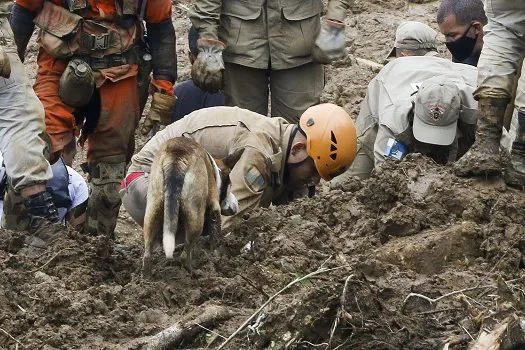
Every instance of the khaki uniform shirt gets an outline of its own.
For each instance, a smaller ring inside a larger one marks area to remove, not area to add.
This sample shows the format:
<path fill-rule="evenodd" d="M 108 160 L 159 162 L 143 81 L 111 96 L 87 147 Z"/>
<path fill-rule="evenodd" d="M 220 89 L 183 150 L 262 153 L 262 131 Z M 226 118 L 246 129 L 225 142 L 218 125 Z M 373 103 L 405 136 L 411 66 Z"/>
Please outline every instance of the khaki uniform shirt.
<path fill-rule="evenodd" d="M 477 69 L 471 66 L 452 62 L 448 60 L 430 55 L 424 56 L 398 58 L 387 64 L 369 84 L 365 98 L 362 103 L 356 123 L 359 147 L 366 149 L 370 155 L 373 151 L 375 168 L 385 160 L 384 154 L 388 139 L 393 138 L 409 147 L 414 141 L 410 123 L 410 118 L 415 100 L 415 93 L 420 83 L 428 79 L 441 76 L 456 82 L 461 94 L 461 108 L 460 121 L 467 124 L 474 125 L 477 121 L 477 103 L 473 98 L 472 94 L 476 87 L 477 75 Z M 376 138 L 367 137 L 374 128 L 377 132 Z"/>
<path fill-rule="evenodd" d="M 226 43 L 227 46 L 223 54 L 224 61 L 253 68 L 262 69 L 272 68 L 276 70 L 293 68 L 311 62 L 311 49 L 320 29 L 320 16 L 323 9 L 322 0 L 198 0 L 193 3 L 190 18 L 195 27 L 199 30 L 200 37 L 208 37 L 217 38 Z M 340 21 L 344 20 L 345 12 L 354 0 L 329 0 L 326 18 Z"/>
<path fill-rule="evenodd" d="M 285 193 L 285 188 L 283 183 L 284 169 L 286 162 L 286 154 L 293 126 L 281 118 L 269 118 L 253 112 L 235 107 L 212 107 L 193 112 L 184 118 L 168 126 L 157 134 L 132 158 L 132 162 L 128 172 L 140 171 L 149 173 L 154 158 L 163 143 L 172 138 L 183 136 L 192 138 L 200 144 L 214 157 L 223 158 L 241 148 L 245 150 L 230 174 L 232 185 L 232 190 L 239 203 L 239 215 L 250 209 L 260 206 L 266 207 Z M 227 225 L 230 218 L 223 218 L 223 224 Z"/>

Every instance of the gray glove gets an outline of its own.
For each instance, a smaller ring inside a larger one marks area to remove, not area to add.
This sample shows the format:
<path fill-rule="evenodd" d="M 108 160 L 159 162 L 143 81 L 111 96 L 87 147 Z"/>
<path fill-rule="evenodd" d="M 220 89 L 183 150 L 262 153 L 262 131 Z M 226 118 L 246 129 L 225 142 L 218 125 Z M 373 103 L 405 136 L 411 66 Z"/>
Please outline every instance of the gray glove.
<path fill-rule="evenodd" d="M 322 21 L 320 32 L 314 44 L 312 55 L 314 61 L 325 64 L 329 63 L 335 60 L 343 58 L 345 46 L 345 25 L 340 22 L 329 20 Z"/>
<path fill-rule="evenodd" d="M 224 64 L 222 56 L 222 53 L 226 45 L 220 41 L 212 39 L 198 39 L 198 45 L 199 53 L 195 61 L 192 66 L 191 75 L 194 82 L 198 87 L 207 92 L 214 93 L 223 88 L 223 82 Z"/>
<path fill-rule="evenodd" d="M 11 70 L 10 61 L 8 56 L 4 50 L 0 45 L 0 77 L 6 78 L 10 78 Z"/>

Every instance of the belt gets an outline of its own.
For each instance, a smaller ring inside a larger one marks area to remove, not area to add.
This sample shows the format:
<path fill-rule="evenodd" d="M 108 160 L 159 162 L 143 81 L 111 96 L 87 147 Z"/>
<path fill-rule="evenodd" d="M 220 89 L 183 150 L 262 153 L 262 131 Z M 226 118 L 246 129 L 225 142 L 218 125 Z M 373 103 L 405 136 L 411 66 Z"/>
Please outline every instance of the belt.
<path fill-rule="evenodd" d="M 139 58 L 137 54 L 133 48 L 121 54 L 113 54 L 101 57 L 83 56 L 78 57 L 89 64 L 93 70 L 97 70 L 119 66 L 129 64 L 139 64 Z"/>
<path fill-rule="evenodd" d="M 144 172 L 130 172 L 121 182 L 121 186 L 120 184 L 121 189 L 125 189 L 129 185 L 135 180 L 141 176 L 142 176 L 146 173 Z"/>

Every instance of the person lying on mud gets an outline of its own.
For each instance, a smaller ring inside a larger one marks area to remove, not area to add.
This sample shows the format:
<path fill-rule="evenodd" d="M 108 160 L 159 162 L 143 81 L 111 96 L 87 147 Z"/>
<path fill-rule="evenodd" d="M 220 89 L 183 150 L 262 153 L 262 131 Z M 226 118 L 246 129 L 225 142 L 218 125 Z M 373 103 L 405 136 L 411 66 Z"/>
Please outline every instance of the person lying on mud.
<path fill-rule="evenodd" d="M 85 220 L 88 197 L 88 187 L 86 182 L 82 176 L 72 168 L 72 161 L 76 152 L 76 142 L 74 138 L 72 141 L 65 146 L 62 156 L 51 166 L 53 176 L 47 183 L 47 190 L 50 194 L 58 214 L 59 221 L 63 222 L 65 220 L 78 230 L 82 229 Z M 3 163 L 3 158 L 0 152 L 0 193 L 0 214 L 3 214 L 4 202 L 4 194 L 7 183 L 6 169 Z M 42 246 L 44 242 L 33 237 L 32 246 Z M 0 227 L 3 227 L 1 222 Z"/>
<path fill-rule="evenodd" d="M 122 203 L 129 214 L 139 225 L 143 226 L 151 165 L 160 148 L 167 140 L 182 136 L 194 139 L 206 149 L 213 157 L 223 158 L 242 148 L 242 155 L 230 173 L 232 191 L 239 203 L 239 209 L 236 215 L 222 218 L 223 229 L 232 223 L 233 219 L 240 217 L 249 210 L 261 206 L 285 203 L 292 199 L 293 193 L 319 183 L 321 178 L 328 181 L 346 171 L 354 159 L 357 147 L 355 126 L 352 120 L 343 108 L 332 104 L 323 104 L 309 107 L 302 115 L 298 124 L 291 124 L 282 118 L 269 118 L 251 111 L 235 107 L 212 107 L 199 110 L 168 126 L 153 137 L 133 158 L 126 177 L 121 184 Z"/>
<path fill-rule="evenodd" d="M 388 157 L 399 159 L 412 152 L 419 152 L 430 156 L 440 163 L 445 164 L 456 160 L 464 154 L 473 143 L 475 127 L 477 119 L 477 104 L 471 95 L 476 87 L 477 71 L 475 67 L 454 62 L 434 56 L 435 46 L 428 45 L 421 36 L 422 30 L 413 30 L 427 25 L 412 23 L 400 25 L 396 34 L 396 52 L 401 44 L 403 50 L 412 52 L 394 60 L 385 66 L 369 84 L 356 123 L 358 134 L 358 154 L 347 175 L 365 178 Z"/>

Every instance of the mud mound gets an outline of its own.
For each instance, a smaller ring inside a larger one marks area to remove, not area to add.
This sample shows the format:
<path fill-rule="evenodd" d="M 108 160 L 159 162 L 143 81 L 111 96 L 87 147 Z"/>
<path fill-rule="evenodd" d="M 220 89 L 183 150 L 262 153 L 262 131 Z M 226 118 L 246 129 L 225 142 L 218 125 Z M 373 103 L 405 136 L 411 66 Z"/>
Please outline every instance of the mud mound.
<path fill-rule="evenodd" d="M 200 328 L 189 338 L 175 344 L 173 348 L 217 347 L 222 339 L 214 333 L 228 336 L 273 294 L 295 279 L 301 280 L 277 296 L 226 348 L 281 348 L 308 349 L 320 344 L 349 349 L 431 349 L 452 341 L 450 349 L 465 349 L 472 336 L 503 319 L 511 312 L 525 313 L 525 295 L 523 291 L 525 240 L 525 198 L 522 193 L 505 187 L 502 183 L 459 179 L 420 156 L 398 164 L 389 163 L 369 180 L 346 179 L 333 188 L 326 187 L 313 198 L 300 200 L 290 205 L 257 210 L 232 228 L 216 251 L 211 251 L 205 237 L 200 243 L 196 256 L 197 277 L 192 277 L 177 263 L 169 263 L 157 252 L 152 280 L 140 278 L 141 246 L 139 239 L 112 248 L 100 237 L 84 237 L 72 233 L 46 251 L 33 252 L 19 246 L 20 236 L 2 231 L 0 246 L 0 329 L 0 344 L 14 347 L 17 342 L 27 348 L 140 348 L 150 336 L 189 316 L 202 314 L 209 307 L 226 307 L 230 315 L 207 326 L 212 332 Z M 321 272 L 315 276 L 303 278 L 314 271 Z"/>

